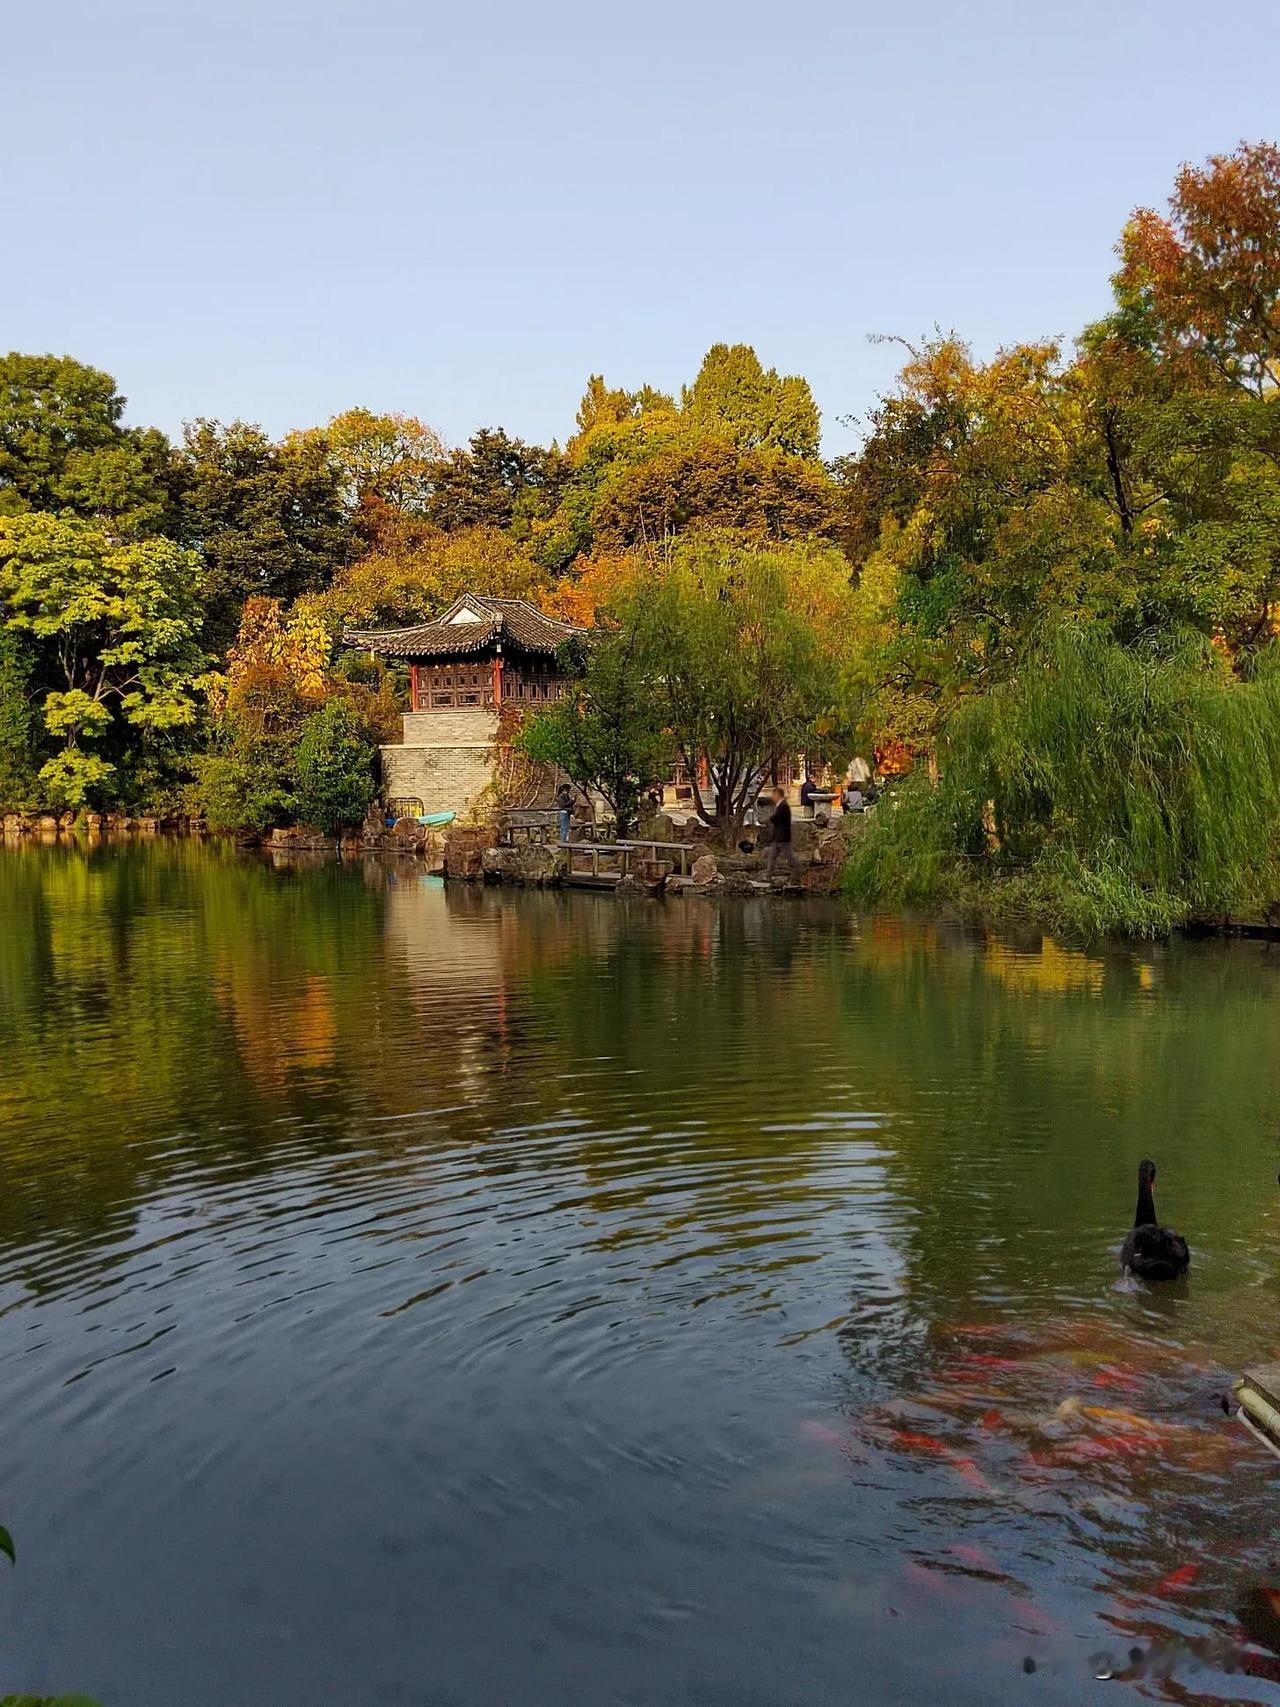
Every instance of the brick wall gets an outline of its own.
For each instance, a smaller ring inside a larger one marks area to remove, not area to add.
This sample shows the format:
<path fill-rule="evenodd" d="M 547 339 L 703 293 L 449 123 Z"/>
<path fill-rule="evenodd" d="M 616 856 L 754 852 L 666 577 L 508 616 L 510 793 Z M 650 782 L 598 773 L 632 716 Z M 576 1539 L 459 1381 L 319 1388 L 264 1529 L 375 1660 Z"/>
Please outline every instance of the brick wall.
<path fill-rule="evenodd" d="M 498 726 L 498 717 L 492 710 L 463 708 L 438 710 L 403 714 L 403 743 L 408 746 L 488 746 L 493 742 Z"/>
<path fill-rule="evenodd" d="M 404 714 L 404 743 L 380 747 L 383 798 L 421 798 L 426 813 L 453 811 L 465 816 L 492 782 L 492 744 L 497 731 L 497 715 L 490 710 L 462 708 Z"/>
<path fill-rule="evenodd" d="M 384 799 L 415 798 L 422 800 L 426 813 L 450 811 L 465 815 L 489 786 L 492 776 L 489 748 L 388 745 L 381 748 Z"/>

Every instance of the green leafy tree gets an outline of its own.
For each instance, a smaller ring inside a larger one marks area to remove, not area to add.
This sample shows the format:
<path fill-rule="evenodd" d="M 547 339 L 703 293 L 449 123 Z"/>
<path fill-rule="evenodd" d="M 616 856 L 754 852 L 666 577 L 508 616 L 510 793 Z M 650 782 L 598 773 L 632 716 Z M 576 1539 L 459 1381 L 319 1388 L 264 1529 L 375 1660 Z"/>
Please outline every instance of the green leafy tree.
<path fill-rule="evenodd" d="M 376 793 L 374 770 L 376 748 L 352 706 L 340 699 L 333 699 L 309 717 L 301 730 L 295 766 L 297 807 L 302 822 L 314 825 L 326 835 L 336 835 L 361 823 Z"/>
<path fill-rule="evenodd" d="M 38 762 L 35 757 L 32 705 L 32 661 L 29 645 L 8 628 L 0 628 L 0 810 L 24 808 L 34 803 L 36 795 L 36 773 Z"/>
<path fill-rule="evenodd" d="M 527 534 L 531 518 L 550 513 L 568 474 L 568 465 L 559 451 L 529 444 L 499 429 L 484 428 L 473 435 L 466 449 L 457 449 L 434 465 L 432 476 L 433 489 L 424 509 L 430 521 L 448 531 L 481 526 Z"/>
<path fill-rule="evenodd" d="M 699 429 L 729 436 L 740 449 L 768 447 L 803 457 L 818 457 L 820 442 L 820 417 L 807 381 L 798 376 L 780 376 L 775 369 L 764 370 L 752 346 L 716 344 L 707 352 L 695 381 L 682 393 L 682 413 L 687 423 Z"/>
<path fill-rule="evenodd" d="M 561 649 L 559 662 L 573 683 L 565 696 L 527 720 L 517 736 L 516 746 L 533 761 L 562 768 L 580 787 L 597 789 L 613 810 L 619 837 L 625 837 L 635 817 L 643 789 L 666 774 L 672 749 L 646 669 L 643 633 L 632 612 L 622 608 L 620 628 L 602 631 L 592 642 L 568 641 Z"/>
<path fill-rule="evenodd" d="M 323 590 L 340 568 L 358 555 L 358 538 L 349 496 L 349 475 L 330 454 L 324 437 L 303 434 L 276 445 L 256 426 L 236 421 L 228 426 L 201 419 L 188 427 L 178 458 L 182 544 L 198 549 L 206 565 L 207 639 L 221 653 L 233 638 L 246 600 L 257 595 L 291 601 L 302 593 Z"/>
<path fill-rule="evenodd" d="M 67 357 L 25 355 L 15 351 L 0 359 L 0 514 L 19 514 L 35 510 L 71 510 L 80 515 L 114 523 L 116 531 L 140 534 L 156 531 L 170 522 L 171 475 L 169 443 L 159 431 L 128 428 L 121 423 L 125 402 L 112 376 Z"/>
<path fill-rule="evenodd" d="M 207 661 L 198 643 L 202 617 L 200 564 L 195 555 L 164 539 L 118 542 L 92 522 L 35 514 L 0 519 L 0 602 L 8 630 L 30 641 L 49 686 L 40 705 L 44 726 L 60 749 L 42 765 L 39 776 L 52 799 L 75 808 L 110 795 L 121 750 L 132 739 L 168 740 L 196 725 L 197 701 L 193 688 Z"/>
<path fill-rule="evenodd" d="M 870 822 L 855 846 L 846 881 L 856 898 L 883 905 L 948 904 L 1039 916 L 1055 927 L 1157 935 L 1186 920 L 1266 908 L 1280 881 L 1280 659 L 1274 649 L 1256 659 L 1247 682 L 1235 678 L 1220 653 L 1194 634 L 1167 633 L 1137 646 L 1122 645 L 1100 624 L 1059 624 L 1026 642 L 1018 670 L 987 694 L 970 698 L 948 721 L 939 749 L 940 783 L 919 772 Z"/>
<path fill-rule="evenodd" d="M 629 619 L 635 625 L 654 705 L 693 781 L 695 808 L 705 823 L 715 824 L 727 840 L 736 840 L 759 785 L 778 757 L 842 741 L 848 720 L 839 647 L 849 602 L 848 565 L 838 552 L 818 548 L 745 546 L 736 538 L 698 537 L 679 542 L 668 560 L 632 590 Z M 696 779 L 705 759 L 713 781 L 709 799 Z"/>

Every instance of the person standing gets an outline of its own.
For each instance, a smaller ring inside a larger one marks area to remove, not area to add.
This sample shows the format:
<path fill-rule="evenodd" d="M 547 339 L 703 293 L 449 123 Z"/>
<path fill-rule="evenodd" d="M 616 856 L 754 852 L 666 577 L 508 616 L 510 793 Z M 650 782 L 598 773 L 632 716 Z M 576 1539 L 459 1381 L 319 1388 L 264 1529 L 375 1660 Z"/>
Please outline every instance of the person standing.
<path fill-rule="evenodd" d="M 557 789 L 555 796 L 555 806 L 558 814 L 559 836 L 560 845 L 569 843 L 574 803 L 574 792 L 569 782 L 564 780 Z"/>
<path fill-rule="evenodd" d="M 774 808 L 770 816 L 771 838 L 766 852 L 765 875 L 767 880 L 772 880 L 779 860 L 784 860 L 798 878 L 800 869 L 792 843 L 792 826 L 791 811 L 782 789 L 776 786 L 773 791 Z"/>

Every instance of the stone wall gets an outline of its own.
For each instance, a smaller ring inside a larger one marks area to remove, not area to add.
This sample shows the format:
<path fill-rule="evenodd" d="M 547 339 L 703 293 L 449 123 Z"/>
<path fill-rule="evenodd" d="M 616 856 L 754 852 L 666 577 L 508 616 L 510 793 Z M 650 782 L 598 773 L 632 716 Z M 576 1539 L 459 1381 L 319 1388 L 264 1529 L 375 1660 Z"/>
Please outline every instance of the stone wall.
<path fill-rule="evenodd" d="M 465 816 L 493 781 L 492 744 L 498 728 L 496 715 L 490 710 L 464 708 L 404 714 L 404 742 L 381 747 L 383 799 L 420 798 L 426 813 L 452 811 Z"/>
<path fill-rule="evenodd" d="M 498 717 L 494 711 L 482 708 L 458 708 L 404 713 L 403 718 L 403 744 L 409 746 L 490 746 L 498 731 Z"/>

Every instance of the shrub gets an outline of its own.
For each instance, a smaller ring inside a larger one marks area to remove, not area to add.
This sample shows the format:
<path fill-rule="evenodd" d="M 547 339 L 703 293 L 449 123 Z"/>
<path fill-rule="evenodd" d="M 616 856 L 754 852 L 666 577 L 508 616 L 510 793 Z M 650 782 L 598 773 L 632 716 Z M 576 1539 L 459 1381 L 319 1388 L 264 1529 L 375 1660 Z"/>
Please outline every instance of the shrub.
<path fill-rule="evenodd" d="M 377 791 L 374 774 L 375 748 L 354 708 L 344 700 L 334 698 L 307 719 L 302 730 L 296 756 L 296 799 L 299 818 L 329 836 L 361 823 Z"/>

